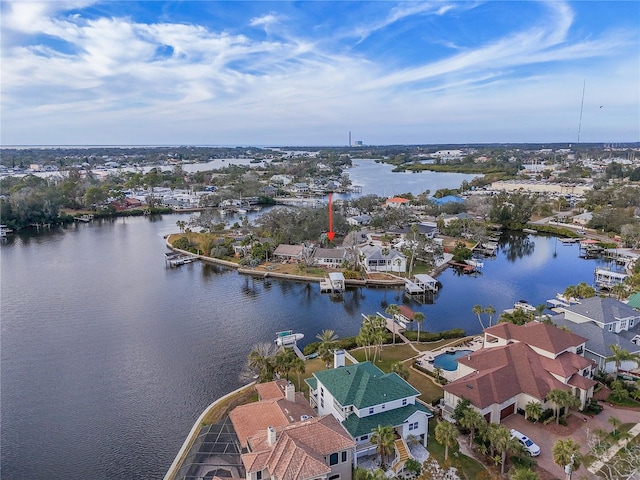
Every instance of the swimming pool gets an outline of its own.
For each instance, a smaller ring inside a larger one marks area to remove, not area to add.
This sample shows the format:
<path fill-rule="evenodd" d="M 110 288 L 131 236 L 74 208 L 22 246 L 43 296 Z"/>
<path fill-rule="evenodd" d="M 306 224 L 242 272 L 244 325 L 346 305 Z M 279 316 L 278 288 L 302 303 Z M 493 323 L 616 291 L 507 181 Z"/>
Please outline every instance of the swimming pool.
<path fill-rule="evenodd" d="M 434 358 L 434 367 L 439 367 L 444 370 L 451 371 L 455 371 L 457 368 L 457 358 L 472 353 L 472 350 L 458 350 L 451 353 L 445 353 L 438 355 Z"/>

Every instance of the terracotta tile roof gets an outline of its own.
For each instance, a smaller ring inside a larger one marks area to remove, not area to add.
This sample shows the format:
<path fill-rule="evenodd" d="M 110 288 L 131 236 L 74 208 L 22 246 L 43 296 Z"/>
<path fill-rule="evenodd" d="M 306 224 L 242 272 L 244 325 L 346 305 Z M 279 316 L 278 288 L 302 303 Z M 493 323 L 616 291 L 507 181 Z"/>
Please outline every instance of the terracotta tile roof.
<path fill-rule="evenodd" d="M 274 399 L 285 398 L 285 393 L 284 389 L 287 384 L 287 381 L 283 379 L 270 382 L 257 384 L 255 388 L 258 394 L 260 400 L 267 400 Z"/>
<path fill-rule="evenodd" d="M 517 342 L 500 347 L 485 348 L 472 353 L 465 357 L 458 358 L 458 362 L 477 371 L 454 381 L 444 386 L 445 391 L 457 396 L 467 398 L 478 408 L 484 408 L 494 403 L 501 403 L 521 393 L 525 393 L 541 400 L 553 389 L 557 388 L 567 390 L 567 386 L 551 375 L 543 365 L 542 357 L 526 344 Z"/>
<path fill-rule="evenodd" d="M 488 328 L 483 332 L 508 340 L 516 340 L 551 353 L 557 354 L 571 347 L 574 347 L 585 343 L 587 339 L 568 331 L 560 329 L 554 326 L 539 322 L 530 322 L 522 326 L 504 322 Z"/>
<path fill-rule="evenodd" d="M 284 398 L 265 400 L 236 407 L 229 415 L 242 447 L 247 448 L 247 439 L 258 432 L 265 431 L 269 426 L 276 427 L 281 427 L 299 421 L 303 415 L 312 416 L 317 414 L 311 407 L 301 392 L 296 392 L 296 402 L 289 401 Z"/>
<path fill-rule="evenodd" d="M 386 200 L 387 203 L 409 203 L 409 200 L 401 197 L 394 197 Z"/>
<path fill-rule="evenodd" d="M 276 441 L 275 445 L 269 445 L 266 429 L 257 433 L 248 440 L 253 453 L 243 454 L 242 459 L 247 472 L 253 472 L 267 468 L 270 475 L 279 480 L 304 480 L 328 474 L 331 470 L 325 460 L 325 456 L 335 452 L 351 449 L 355 446 L 354 442 L 333 416 L 329 415 L 322 417 L 314 418 L 282 427 L 276 428 Z"/>

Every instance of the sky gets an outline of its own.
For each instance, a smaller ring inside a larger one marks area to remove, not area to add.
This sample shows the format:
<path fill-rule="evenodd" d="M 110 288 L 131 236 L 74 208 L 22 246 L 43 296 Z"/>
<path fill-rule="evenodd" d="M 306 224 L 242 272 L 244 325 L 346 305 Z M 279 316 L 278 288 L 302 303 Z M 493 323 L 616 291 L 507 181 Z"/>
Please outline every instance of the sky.
<path fill-rule="evenodd" d="M 640 1 L 430 1 L 408 2 L 366 1 L 226 1 L 112 1 L 66 0 L 40 2 L 0 1 L 1 51 L 0 144 L 5 145 L 166 145 L 341 146 L 360 139 L 365 145 L 407 144 L 640 142 Z"/>

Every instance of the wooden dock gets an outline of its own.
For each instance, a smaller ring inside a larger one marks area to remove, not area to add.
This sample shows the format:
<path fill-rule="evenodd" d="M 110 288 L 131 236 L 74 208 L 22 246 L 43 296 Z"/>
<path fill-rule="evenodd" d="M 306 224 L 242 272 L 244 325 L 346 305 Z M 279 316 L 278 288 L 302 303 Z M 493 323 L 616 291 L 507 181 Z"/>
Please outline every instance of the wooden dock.
<path fill-rule="evenodd" d="M 462 270 L 464 274 L 469 274 L 474 273 L 478 271 L 477 267 L 464 263 L 457 262 L 453 261 L 450 261 L 447 263 L 455 268 L 458 268 Z"/>

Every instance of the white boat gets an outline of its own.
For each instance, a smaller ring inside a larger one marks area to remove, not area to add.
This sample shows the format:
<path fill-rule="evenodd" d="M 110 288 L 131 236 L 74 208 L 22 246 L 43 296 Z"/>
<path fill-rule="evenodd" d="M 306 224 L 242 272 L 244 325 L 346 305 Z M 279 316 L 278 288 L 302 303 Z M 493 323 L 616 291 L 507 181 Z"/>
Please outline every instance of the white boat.
<path fill-rule="evenodd" d="M 278 332 L 276 334 L 277 336 L 275 342 L 277 346 L 292 346 L 296 344 L 300 339 L 304 338 L 304 334 L 300 333 L 294 333 L 290 330 L 286 331 Z"/>
<path fill-rule="evenodd" d="M 8 234 L 13 233 L 13 230 L 9 228 L 7 227 L 9 226 L 2 224 L 4 225 L 0 225 L 0 237 L 6 237 Z"/>
<path fill-rule="evenodd" d="M 470 259 L 464 260 L 465 263 L 469 265 L 473 266 L 477 268 L 482 268 L 484 267 L 484 263 L 481 261 L 471 258 L 473 259 Z"/>
<path fill-rule="evenodd" d="M 247 212 L 247 210 L 242 208 L 240 208 L 237 210 L 238 214 L 246 214 Z"/>
<path fill-rule="evenodd" d="M 520 300 L 514 304 L 514 309 L 519 309 L 523 310 L 527 312 L 536 312 L 536 308 L 530 304 L 525 300 Z"/>

